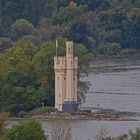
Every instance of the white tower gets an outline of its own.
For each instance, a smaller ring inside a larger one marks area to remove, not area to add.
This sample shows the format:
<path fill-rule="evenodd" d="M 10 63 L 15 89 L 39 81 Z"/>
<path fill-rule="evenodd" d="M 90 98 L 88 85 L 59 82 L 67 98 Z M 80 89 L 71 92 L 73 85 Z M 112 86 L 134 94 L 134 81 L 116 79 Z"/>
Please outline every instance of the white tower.
<path fill-rule="evenodd" d="M 73 42 L 71 41 L 67 41 L 66 44 L 66 55 L 67 56 L 63 57 L 58 56 L 54 57 L 54 61 L 55 77 L 55 108 L 56 108 L 60 111 L 71 112 L 75 111 L 77 100 L 77 77 L 78 61 L 78 57 L 74 57 L 73 52 Z"/>

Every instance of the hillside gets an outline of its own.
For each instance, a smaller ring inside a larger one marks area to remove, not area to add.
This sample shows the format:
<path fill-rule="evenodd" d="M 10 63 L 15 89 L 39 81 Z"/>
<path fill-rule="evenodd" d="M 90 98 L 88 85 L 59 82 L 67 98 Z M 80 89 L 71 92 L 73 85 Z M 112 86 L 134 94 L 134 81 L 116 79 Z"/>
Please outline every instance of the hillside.
<path fill-rule="evenodd" d="M 99 53 L 105 53 L 113 55 L 119 53 L 123 49 L 129 48 L 134 49 L 140 49 L 140 0 L 79 0 L 74 0 L 73 2 L 68 0 L 31 0 L 0 0 L 0 49 L 2 50 L 12 46 L 12 44 L 24 38 L 32 40 L 33 44 L 38 44 L 44 41 L 53 41 L 60 36 L 67 38 L 74 41 L 75 43 L 79 43 L 85 45 L 87 49 L 93 52 L 94 54 Z"/>

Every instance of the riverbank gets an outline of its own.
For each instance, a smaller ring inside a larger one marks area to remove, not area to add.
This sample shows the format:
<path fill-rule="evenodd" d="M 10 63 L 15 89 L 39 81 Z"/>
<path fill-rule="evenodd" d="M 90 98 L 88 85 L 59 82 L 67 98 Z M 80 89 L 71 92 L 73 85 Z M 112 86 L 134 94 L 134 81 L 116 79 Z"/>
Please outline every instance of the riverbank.
<path fill-rule="evenodd" d="M 49 120 L 52 119 L 58 119 L 73 120 L 93 120 L 108 121 L 138 121 L 135 119 L 127 117 L 129 116 L 123 115 L 112 115 L 102 114 L 88 113 L 84 112 L 80 113 L 79 112 L 71 113 L 53 112 L 49 113 L 45 113 L 41 115 L 30 116 L 32 117 L 30 118 L 37 119 Z"/>

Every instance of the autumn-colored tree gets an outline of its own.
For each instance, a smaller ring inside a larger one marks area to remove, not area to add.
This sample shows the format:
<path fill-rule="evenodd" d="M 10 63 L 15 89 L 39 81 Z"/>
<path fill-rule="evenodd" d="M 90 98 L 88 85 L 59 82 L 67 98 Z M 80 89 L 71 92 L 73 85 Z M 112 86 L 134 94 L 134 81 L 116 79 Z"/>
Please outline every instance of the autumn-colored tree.
<path fill-rule="evenodd" d="M 69 7 L 73 8 L 77 8 L 77 4 L 75 2 L 71 1 L 69 5 Z"/>

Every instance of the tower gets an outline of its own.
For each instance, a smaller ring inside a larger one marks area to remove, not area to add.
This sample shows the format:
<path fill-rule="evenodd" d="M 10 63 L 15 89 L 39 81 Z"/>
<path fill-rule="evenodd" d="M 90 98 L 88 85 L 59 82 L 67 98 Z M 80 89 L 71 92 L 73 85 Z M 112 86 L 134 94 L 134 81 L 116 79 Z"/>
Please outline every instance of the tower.
<path fill-rule="evenodd" d="M 76 111 L 77 103 L 77 77 L 78 61 L 78 57 L 74 56 L 73 51 L 73 42 L 71 41 L 67 41 L 66 44 L 66 56 L 61 57 L 59 56 L 55 56 L 54 59 L 55 78 L 55 108 L 56 108 L 60 111 L 68 112 L 72 112 Z"/>

